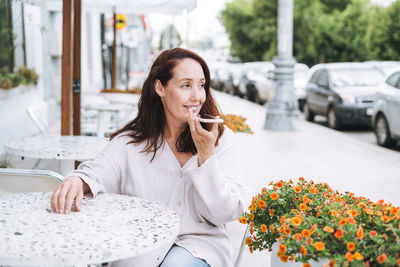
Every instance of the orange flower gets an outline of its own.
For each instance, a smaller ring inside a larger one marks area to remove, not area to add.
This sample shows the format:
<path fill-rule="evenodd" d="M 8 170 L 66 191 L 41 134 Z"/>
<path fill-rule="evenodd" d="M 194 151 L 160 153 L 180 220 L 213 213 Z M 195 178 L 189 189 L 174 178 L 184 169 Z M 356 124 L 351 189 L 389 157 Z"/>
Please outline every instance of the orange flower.
<path fill-rule="evenodd" d="M 306 240 L 306 244 L 309 245 L 311 245 L 313 241 L 313 239 L 311 238 L 307 238 Z"/>
<path fill-rule="evenodd" d="M 377 231 L 373 230 L 371 230 L 369 234 L 370 234 L 371 237 L 376 237 L 378 233 Z"/>
<path fill-rule="evenodd" d="M 312 233 L 310 230 L 306 229 L 305 229 L 301 231 L 301 234 L 305 237 L 310 237 Z"/>
<path fill-rule="evenodd" d="M 287 262 L 288 260 L 288 256 L 286 255 L 280 255 L 280 258 L 282 262 Z"/>
<path fill-rule="evenodd" d="M 251 211 L 255 211 L 257 208 L 258 207 L 254 204 L 250 205 L 248 209 Z"/>
<path fill-rule="evenodd" d="M 305 246 L 301 246 L 300 250 L 302 255 L 305 256 L 307 255 L 307 248 L 306 250 Z"/>
<path fill-rule="evenodd" d="M 399 213 L 399 209 L 395 207 L 391 207 L 390 210 L 390 214 L 394 216 L 398 214 Z"/>
<path fill-rule="evenodd" d="M 322 242 L 316 242 L 315 241 L 314 246 L 318 251 L 321 251 L 325 249 L 324 243 Z"/>
<path fill-rule="evenodd" d="M 307 209 L 307 205 L 305 203 L 301 203 L 300 206 L 300 210 L 302 211 L 306 211 Z"/>
<path fill-rule="evenodd" d="M 265 208 L 265 201 L 261 200 L 258 202 L 258 206 L 262 209 Z"/>
<path fill-rule="evenodd" d="M 263 223 L 260 227 L 260 229 L 262 232 L 266 232 L 267 228 L 268 227 L 264 224 Z"/>
<path fill-rule="evenodd" d="M 274 200 L 278 199 L 279 196 L 278 193 L 274 192 L 271 194 L 270 193 L 270 197 L 273 201 Z"/>
<path fill-rule="evenodd" d="M 399 266 L 400 267 L 400 259 L 398 259 L 397 262 L 397 266 Z"/>
<path fill-rule="evenodd" d="M 302 217 L 300 216 L 296 216 L 292 218 L 291 219 L 291 223 L 296 226 L 299 226 L 302 222 Z"/>
<path fill-rule="evenodd" d="M 280 244 L 279 247 L 279 253 L 283 254 L 284 253 L 288 250 L 287 249 L 286 245 L 282 244 Z"/>
<path fill-rule="evenodd" d="M 300 193 L 302 190 L 300 186 L 296 186 L 295 185 L 294 190 L 296 193 Z"/>
<path fill-rule="evenodd" d="M 312 194 L 316 194 L 317 190 L 316 188 L 312 187 L 309 189 L 309 192 Z"/>
<path fill-rule="evenodd" d="M 354 253 L 354 258 L 358 261 L 360 261 L 364 259 L 363 255 L 359 252 L 355 252 L 357 253 Z"/>
<path fill-rule="evenodd" d="M 280 181 L 276 183 L 276 187 L 281 188 L 283 185 L 282 181 Z"/>
<path fill-rule="evenodd" d="M 254 214 L 252 213 L 249 214 L 249 219 L 252 220 L 254 220 Z"/>
<path fill-rule="evenodd" d="M 338 239 L 342 238 L 344 234 L 344 231 L 342 229 L 338 229 L 335 233 L 335 237 Z"/>
<path fill-rule="evenodd" d="M 330 267 L 334 267 L 336 264 L 337 263 L 333 260 L 335 259 L 330 259 L 328 265 Z"/>
<path fill-rule="evenodd" d="M 354 258 L 352 253 L 351 252 L 347 252 L 345 255 L 345 257 L 348 261 L 353 262 Z"/>
<path fill-rule="evenodd" d="M 326 232 L 331 233 L 335 232 L 334 231 L 334 229 L 328 226 L 326 226 L 322 229 Z"/>
<path fill-rule="evenodd" d="M 270 231 L 273 232 L 274 232 L 274 226 L 272 223 L 269 227 Z"/>
<path fill-rule="evenodd" d="M 270 209 L 269 211 L 269 215 L 272 216 L 274 215 L 274 209 Z"/>
<path fill-rule="evenodd" d="M 284 229 L 284 233 L 288 235 L 291 234 L 291 229 L 287 227 L 287 228 Z"/>
<path fill-rule="evenodd" d="M 348 242 L 347 245 L 347 249 L 350 251 L 354 251 L 356 247 L 356 245 L 352 242 Z"/>
<path fill-rule="evenodd" d="M 313 202 L 310 198 L 309 199 L 307 195 L 304 195 L 302 199 L 304 203 L 307 203 L 312 204 Z"/>
<path fill-rule="evenodd" d="M 347 224 L 347 219 L 346 218 L 342 218 L 339 222 L 339 226 L 340 224 L 341 226 Z"/>
<path fill-rule="evenodd" d="M 290 261 L 294 261 L 295 256 L 293 255 L 295 254 L 291 254 L 289 258 Z"/>
<path fill-rule="evenodd" d="M 377 260 L 379 264 L 380 264 L 384 263 L 387 259 L 387 255 L 385 254 L 380 254 L 382 255 L 378 256 Z"/>
<path fill-rule="evenodd" d="M 247 224 L 247 218 L 245 217 L 241 217 L 239 220 L 239 222 L 243 224 Z"/>
<path fill-rule="evenodd" d="M 358 212 L 357 210 L 351 209 L 353 210 L 349 210 L 345 213 L 350 216 L 357 217 L 359 213 Z"/>
<path fill-rule="evenodd" d="M 364 209 L 364 212 L 369 215 L 373 215 L 373 211 L 372 210 L 367 208 L 368 209 Z"/>
<path fill-rule="evenodd" d="M 286 217 L 284 216 L 283 215 L 280 219 L 280 223 L 282 224 L 286 222 Z"/>
<path fill-rule="evenodd" d="M 252 244 L 252 239 L 249 237 L 248 236 L 245 240 L 245 244 L 248 245 Z"/>
<path fill-rule="evenodd" d="M 353 224 L 353 226 L 356 222 L 356 221 L 353 217 L 349 217 L 348 219 L 348 223 Z"/>
<path fill-rule="evenodd" d="M 363 228 L 362 229 L 361 225 L 357 231 L 357 236 L 359 240 L 363 239 L 364 235 Z"/>
<path fill-rule="evenodd" d="M 303 263 L 303 267 L 310 267 L 312 266 L 308 263 Z"/>

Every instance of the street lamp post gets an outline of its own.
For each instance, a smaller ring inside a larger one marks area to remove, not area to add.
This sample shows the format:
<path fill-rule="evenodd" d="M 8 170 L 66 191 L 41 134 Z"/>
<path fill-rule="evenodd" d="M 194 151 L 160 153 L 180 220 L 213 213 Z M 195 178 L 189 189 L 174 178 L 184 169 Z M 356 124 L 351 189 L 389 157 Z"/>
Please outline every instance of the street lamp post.
<path fill-rule="evenodd" d="M 296 61 L 292 55 L 293 45 L 293 0 L 279 0 L 278 9 L 278 56 L 273 59 L 273 62 L 275 66 L 275 95 L 271 103 L 268 104 L 266 120 L 265 119 L 264 129 L 286 131 L 294 131 L 298 130 L 299 113 L 297 101 L 295 94 L 295 89 L 293 83 L 293 78 L 294 68 Z"/>

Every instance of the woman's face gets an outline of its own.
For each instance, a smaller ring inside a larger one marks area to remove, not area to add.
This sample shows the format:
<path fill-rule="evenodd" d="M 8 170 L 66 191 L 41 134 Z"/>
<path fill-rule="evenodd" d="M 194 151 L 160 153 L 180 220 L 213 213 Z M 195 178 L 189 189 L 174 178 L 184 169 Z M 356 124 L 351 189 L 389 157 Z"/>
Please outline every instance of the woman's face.
<path fill-rule="evenodd" d="M 186 124 L 189 118 L 190 112 L 197 114 L 199 113 L 202 106 L 206 99 L 205 82 L 205 77 L 201 65 L 196 61 L 190 58 L 186 58 L 179 61 L 172 72 L 172 77 L 168 82 L 166 86 L 162 86 L 161 82 L 157 80 L 155 85 L 156 91 L 162 98 L 167 123 L 171 123 Z"/>

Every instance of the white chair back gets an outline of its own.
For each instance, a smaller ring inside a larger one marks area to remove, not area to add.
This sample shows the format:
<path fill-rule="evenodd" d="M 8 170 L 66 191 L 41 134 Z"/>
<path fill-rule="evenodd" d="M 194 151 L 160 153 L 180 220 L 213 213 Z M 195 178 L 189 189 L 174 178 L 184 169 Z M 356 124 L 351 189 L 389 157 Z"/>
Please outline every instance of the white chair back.
<path fill-rule="evenodd" d="M 53 191 L 56 187 L 56 186 L 62 182 L 63 178 L 61 175 L 55 172 L 46 170 L 38 170 L 18 169 L 0 168 L 0 195 L 15 193 L 40 192 L 46 192 Z"/>

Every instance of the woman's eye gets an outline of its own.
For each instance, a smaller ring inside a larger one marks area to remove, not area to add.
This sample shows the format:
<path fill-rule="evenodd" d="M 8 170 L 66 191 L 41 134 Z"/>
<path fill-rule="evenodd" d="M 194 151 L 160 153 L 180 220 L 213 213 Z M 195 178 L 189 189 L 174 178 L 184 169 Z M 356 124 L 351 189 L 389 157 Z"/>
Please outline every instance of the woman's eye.
<path fill-rule="evenodd" d="M 200 87 L 203 88 L 205 87 L 205 84 L 201 84 Z"/>
<path fill-rule="evenodd" d="M 185 88 L 189 88 L 190 86 L 190 84 L 184 84 L 183 87 Z"/>

